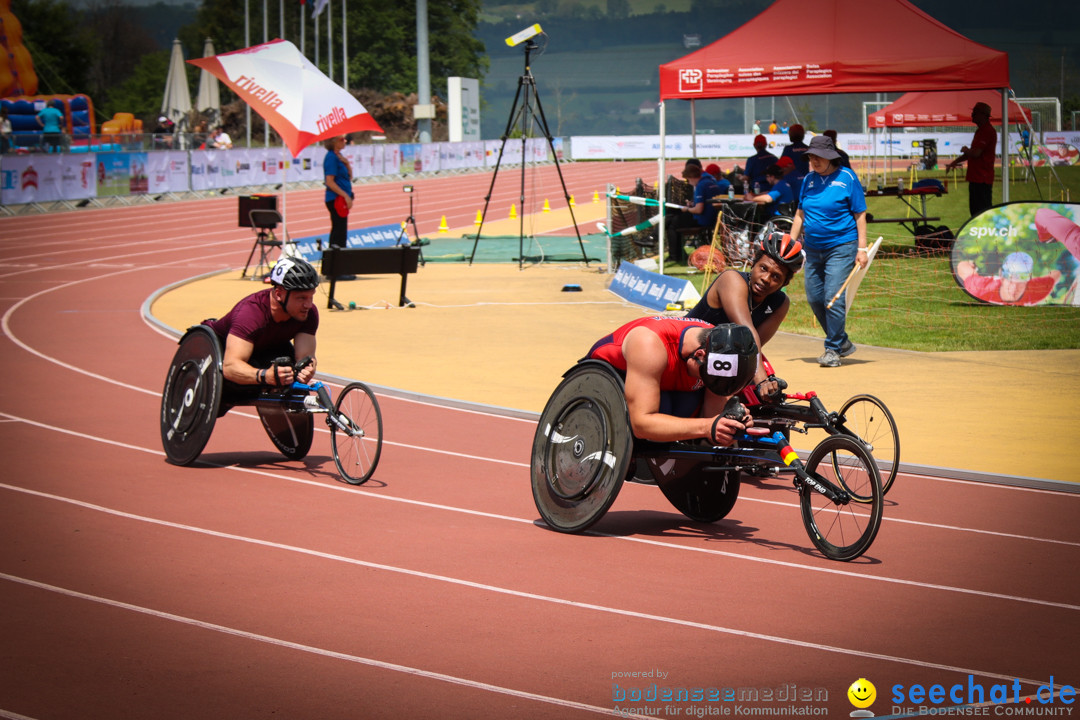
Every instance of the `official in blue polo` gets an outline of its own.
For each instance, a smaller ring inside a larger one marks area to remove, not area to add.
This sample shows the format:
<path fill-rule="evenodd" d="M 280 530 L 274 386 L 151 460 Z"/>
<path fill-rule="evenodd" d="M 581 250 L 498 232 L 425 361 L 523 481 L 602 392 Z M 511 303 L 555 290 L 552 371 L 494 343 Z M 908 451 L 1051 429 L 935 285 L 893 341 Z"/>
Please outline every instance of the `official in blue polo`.
<path fill-rule="evenodd" d="M 866 229 L 866 206 L 864 189 L 853 171 L 840 165 L 840 157 L 831 138 L 820 134 L 812 138 L 806 153 L 811 171 L 803 181 L 799 204 L 790 233 L 793 239 L 802 239 L 806 258 L 804 276 L 807 301 L 825 333 L 824 353 L 818 358 L 822 367 L 838 367 L 842 358 L 855 353 L 856 347 L 846 332 L 846 301 L 840 289 L 856 264 L 864 268 L 868 263 Z M 839 294 L 831 309 L 826 305 Z"/>

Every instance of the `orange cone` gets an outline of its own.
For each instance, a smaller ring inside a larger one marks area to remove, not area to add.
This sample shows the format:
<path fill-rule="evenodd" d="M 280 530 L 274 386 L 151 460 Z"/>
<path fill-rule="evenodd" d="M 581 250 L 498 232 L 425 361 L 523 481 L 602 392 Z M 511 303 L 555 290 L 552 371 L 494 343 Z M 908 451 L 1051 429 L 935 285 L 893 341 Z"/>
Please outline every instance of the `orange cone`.
<path fill-rule="evenodd" d="M 438 228 L 438 233 L 447 233 L 449 229 L 447 223 L 445 215 L 444 214 L 441 218 L 440 224 Z"/>
<path fill-rule="evenodd" d="M 599 195 L 598 191 L 594 191 L 593 195 L 593 199 L 592 202 L 597 204 L 601 201 L 599 199 Z"/>
<path fill-rule="evenodd" d="M 476 220 L 475 218 L 474 224 L 478 226 L 482 224 L 483 220 L 482 216 L 482 212 L 478 209 L 476 216 Z"/>
<path fill-rule="evenodd" d="M 543 213 L 549 213 L 551 212 L 551 208 L 549 202 L 547 198 L 545 198 L 542 210 Z"/>
<path fill-rule="evenodd" d="M 516 205 L 512 204 L 510 209 L 509 218 L 513 219 L 517 218 Z"/>

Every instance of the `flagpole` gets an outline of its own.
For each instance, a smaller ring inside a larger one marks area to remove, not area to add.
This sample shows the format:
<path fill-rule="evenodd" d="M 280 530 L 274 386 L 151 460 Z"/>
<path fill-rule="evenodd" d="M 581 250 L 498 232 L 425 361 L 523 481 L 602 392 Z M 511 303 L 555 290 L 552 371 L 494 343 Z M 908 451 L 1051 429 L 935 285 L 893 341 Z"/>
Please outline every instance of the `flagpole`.
<path fill-rule="evenodd" d="M 306 56 L 305 39 L 305 14 L 306 4 L 302 2 L 300 9 L 300 46 L 302 55 Z"/>
<path fill-rule="evenodd" d="M 244 0 L 244 47 L 251 47 L 250 38 L 250 21 L 249 0 Z M 246 117 L 246 146 L 249 150 L 251 146 L 251 109 L 250 104 L 245 103 Z"/>
<path fill-rule="evenodd" d="M 262 0 L 263 8 L 263 18 L 262 22 L 263 34 L 263 42 L 264 44 L 268 42 L 268 23 L 267 0 Z M 270 128 L 264 117 L 264 148 L 269 146 L 269 134 Z"/>
<path fill-rule="evenodd" d="M 332 35 L 332 16 L 331 3 L 327 0 L 326 14 L 327 20 L 326 29 L 327 27 L 327 49 L 328 67 L 327 76 L 332 79 L 334 73 L 333 68 Z"/>
<path fill-rule="evenodd" d="M 348 66 L 347 43 L 347 14 L 346 12 L 347 0 L 342 0 L 342 87 L 348 91 Z"/>

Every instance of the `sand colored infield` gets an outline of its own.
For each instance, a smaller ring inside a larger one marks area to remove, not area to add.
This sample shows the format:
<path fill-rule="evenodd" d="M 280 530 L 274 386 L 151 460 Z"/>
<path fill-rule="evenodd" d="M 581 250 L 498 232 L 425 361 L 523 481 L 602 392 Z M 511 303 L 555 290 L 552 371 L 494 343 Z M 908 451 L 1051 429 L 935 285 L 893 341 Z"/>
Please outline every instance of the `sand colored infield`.
<path fill-rule="evenodd" d="M 390 388 L 539 413 L 562 375 L 598 339 L 625 322 L 650 312 L 625 302 L 606 289 L 610 276 L 581 264 L 528 266 L 520 271 L 516 264 L 429 263 L 408 279 L 408 294 L 416 308 L 397 308 L 398 276 L 371 276 L 338 284 L 337 299 L 373 309 L 326 311 L 326 294 L 320 294 L 319 368 L 323 372 Z M 900 430 L 903 463 L 1072 482 L 1077 479 L 1070 452 L 1080 419 L 1080 350 L 1043 351 L 920 353 L 862 346 L 839 368 L 820 368 L 815 360 L 822 351 L 822 340 L 781 333 L 767 346 L 767 355 L 794 392 L 815 390 L 832 410 L 849 397 L 863 392 L 879 396 L 893 412 Z M 239 299 L 263 286 L 240 278 L 238 270 L 194 281 L 163 294 L 151 306 L 152 315 L 175 330 L 224 313 Z M 811 447 L 817 440 L 795 436 L 795 447 Z M 564 285 L 580 285 L 581 291 L 564 292 Z"/>

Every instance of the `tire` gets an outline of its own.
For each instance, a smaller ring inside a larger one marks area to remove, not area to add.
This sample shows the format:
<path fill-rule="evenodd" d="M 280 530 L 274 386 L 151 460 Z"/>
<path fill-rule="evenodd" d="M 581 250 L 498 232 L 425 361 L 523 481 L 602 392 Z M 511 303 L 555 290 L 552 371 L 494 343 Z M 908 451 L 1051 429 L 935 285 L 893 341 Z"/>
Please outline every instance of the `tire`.
<path fill-rule="evenodd" d="M 313 441 L 314 427 L 314 419 L 310 413 L 289 411 L 283 406 L 271 406 L 257 405 L 257 411 L 265 431 L 278 451 L 288 460 L 299 460 L 304 458 L 310 450 Z"/>
<path fill-rule="evenodd" d="M 739 471 L 718 469 L 707 462 L 703 463 L 700 459 L 682 460 L 670 457 L 658 460 L 650 458 L 647 462 L 657 484 L 669 502 L 685 516 L 698 522 L 709 523 L 719 521 L 728 515 L 738 499 L 741 475 Z"/>
<path fill-rule="evenodd" d="M 554 530 L 566 533 L 581 532 L 597 522 L 607 511 L 617 496 L 632 460 L 632 436 L 621 378 L 608 365 L 595 361 L 585 361 L 569 371 L 549 399 L 539 421 L 533 442 L 530 468 L 532 489 L 535 505 L 545 523 Z"/>
<path fill-rule="evenodd" d="M 898 472 L 900 451 L 900 440 L 894 418 L 884 403 L 873 395 L 861 394 L 852 397 L 844 403 L 838 414 L 839 419 L 838 427 L 842 432 L 859 440 L 865 444 L 876 461 L 881 475 L 883 494 L 887 494 L 891 488 Z"/>
<path fill-rule="evenodd" d="M 184 466 L 189 465 L 197 459 L 211 436 L 220 409 L 223 384 L 222 357 L 217 338 L 208 327 L 200 325 L 189 329 L 181 339 L 167 374 L 163 389 L 160 416 L 160 428 L 163 447 L 169 463 Z"/>
<path fill-rule="evenodd" d="M 383 440 L 383 427 L 380 407 L 374 393 L 364 383 L 354 382 L 342 389 L 335 404 L 335 410 L 339 416 L 344 415 L 348 423 L 356 429 L 356 433 L 347 433 L 330 421 L 332 455 L 342 479 L 353 485 L 360 485 L 368 481 L 374 472 L 380 459 Z"/>
<path fill-rule="evenodd" d="M 806 473 L 816 481 L 824 480 L 838 489 L 852 488 L 868 500 L 861 502 L 849 502 L 837 504 L 805 483 L 800 483 L 800 503 L 804 525 L 813 544 L 829 559 L 840 561 L 850 561 L 860 556 L 870 547 L 880 527 L 883 509 L 883 497 L 877 465 L 863 444 L 846 435 L 831 435 L 823 440 L 811 453 L 805 464 Z"/>

